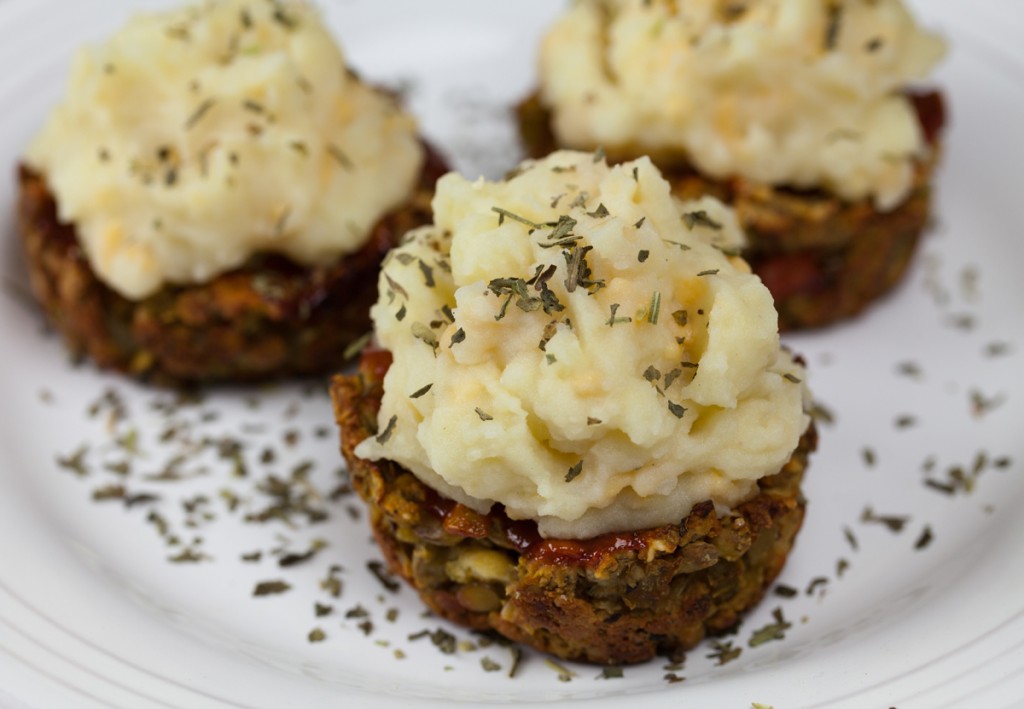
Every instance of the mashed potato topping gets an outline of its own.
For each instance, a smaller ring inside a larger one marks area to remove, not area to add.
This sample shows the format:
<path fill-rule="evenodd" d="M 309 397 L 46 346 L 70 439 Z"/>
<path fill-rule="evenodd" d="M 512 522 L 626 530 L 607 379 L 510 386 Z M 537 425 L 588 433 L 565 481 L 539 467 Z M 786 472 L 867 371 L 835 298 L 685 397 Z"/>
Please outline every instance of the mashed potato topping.
<path fill-rule="evenodd" d="M 669 185 L 647 158 L 610 168 L 600 155 L 560 151 L 541 161 L 525 163 L 504 182 L 470 181 L 451 173 L 440 180 L 434 201 L 435 225 L 415 231 L 386 259 L 373 316 L 380 344 L 392 353 L 376 437 L 365 440 L 355 451 L 364 458 L 394 460 L 444 494 L 482 513 L 500 502 L 511 517 L 537 520 L 542 535 L 574 539 L 679 521 L 698 502 L 711 498 L 724 510 L 751 495 L 760 477 L 777 472 L 790 456 L 806 426 L 804 371 L 779 344 L 776 315 L 769 292 L 734 253 L 743 241 L 733 213 L 712 198 L 683 204 L 671 197 Z"/>
<path fill-rule="evenodd" d="M 258 251 L 278 252 L 306 266 L 325 264 L 362 246 L 376 221 L 410 197 L 425 157 L 412 120 L 388 97 L 360 83 L 347 69 L 343 56 L 312 6 L 298 0 L 211 0 L 192 7 L 136 17 L 105 44 L 80 51 L 74 62 L 66 95 L 28 151 L 26 163 L 44 175 L 57 198 L 61 219 L 74 223 L 94 271 L 105 282 L 127 298 L 140 299 L 168 284 L 199 283 L 240 265 Z"/>
<path fill-rule="evenodd" d="M 918 27 L 900 0 L 745 0 L 738 2 L 719 0 L 579 0 L 546 36 L 541 53 L 541 100 L 552 109 L 554 131 L 562 145 L 589 149 L 599 145 L 626 154 L 658 154 L 687 159 L 706 175 L 721 179 L 737 174 L 759 182 L 804 188 L 824 187 L 849 200 L 872 197 L 878 209 L 891 209 L 908 196 L 916 160 L 928 150 L 911 103 L 901 92 L 911 81 L 924 78 L 944 53 L 944 41 Z"/>

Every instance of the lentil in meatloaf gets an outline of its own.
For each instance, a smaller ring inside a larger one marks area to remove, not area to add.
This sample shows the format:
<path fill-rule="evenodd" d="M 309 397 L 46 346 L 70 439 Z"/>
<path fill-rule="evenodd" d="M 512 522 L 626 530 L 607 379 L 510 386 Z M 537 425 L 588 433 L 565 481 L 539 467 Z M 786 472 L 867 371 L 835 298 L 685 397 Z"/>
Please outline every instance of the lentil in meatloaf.
<path fill-rule="evenodd" d="M 416 191 L 406 206 L 380 220 L 361 249 L 325 267 L 305 268 L 280 255 L 258 254 L 243 266 L 198 285 L 165 287 L 159 292 L 140 301 L 130 301 L 101 282 L 93 272 L 78 241 L 75 225 L 60 222 L 56 202 L 43 176 L 22 165 L 19 169 L 18 220 L 34 293 L 73 354 L 90 356 L 101 368 L 112 369 L 158 383 L 179 385 L 322 374 L 337 368 L 347 347 L 370 330 L 369 308 L 376 299 L 379 266 L 385 254 L 407 230 L 430 222 L 430 203 L 435 182 L 447 170 L 444 160 L 428 146 L 426 162 Z"/>
<path fill-rule="evenodd" d="M 335 376 L 331 389 L 344 452 L 355 488 L 368 506 L 374 534 L 391 568 L 407 580 L 436 614 L 473 629 L 490 630 L 561 658 L 602 664 L 639 663 L 659 654 L 675 655 L 696 645 L 706 634 L 724 631 L 737 624 L 741 614 L 760 600 L 785 563 L 803 519 L 805 503 L 799 487 L 810 454 L 817 444 L 812 422 L 789 460 L 778 473 L 759 480 L 759 494 L 720 518 L 709 501 L 698 505 L 679 523 L 633 532 L 605 534 L 585 541 L 540 538 L 532 522 L 510 520 L 499 508 L 483 516 L 436 493 L 403 468 L 388 461 L 368 461 L 354 456 L 355 445 L 375 433 L 384 375 L 390 365 L 389 352 L 365 351 L 357 374 Z"/>
<path fill-rule="evenodd" d="M 855 316 L 898 284 L 912 261 L 919 238 L 930 221 L 931 179 L 939 157 L 939 137 L 945 122 L 945 109 L 940 92 L 910 94 L 931 151 L 929 159 L 918 163 L 912 191 L 905 201 L 889 212 L 878 212 L 867 198 L 850 203 L 821 190 L 799 190 L 756 183 L 740 177 L 724 180 L 709 179 L 677 160 L 651 155 L 682 200 L 711 194 L 734 208 L 749 242 L 742 254 L 772 293 L 779 315 L 779 328 L 783 331 L 822 327 Z M 559 148 L 550 126 L 550 113 L 535 93 L 517 107 L 521 137 L 528 156 L 541 157 Z M 609 160 L 634 159 L 636 155 L 609 155 Z"/>

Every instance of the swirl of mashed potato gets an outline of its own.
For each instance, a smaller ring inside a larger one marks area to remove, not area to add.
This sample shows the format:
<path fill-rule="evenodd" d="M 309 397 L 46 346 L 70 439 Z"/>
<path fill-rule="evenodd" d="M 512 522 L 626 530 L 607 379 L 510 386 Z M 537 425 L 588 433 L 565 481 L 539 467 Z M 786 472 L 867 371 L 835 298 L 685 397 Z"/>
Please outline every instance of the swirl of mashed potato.
<path fill-rule="evenodd" d="M 523 165 L 503 182 L 470 181 L 451 173 L 440 180 L 434 201 L 435 225 L 414 231 L 387 258 L 379 281 L 380 297 L 372 312 L 380 345 L 394 358 L 385 379 L 378 434 L 356 447 L 361 458 L 394 460 L 443 494 L 483 513 L 499 502 L 511 518 L 536 520 L 542 536 L 582 538 L 679 521 L 697 503 L 711 498 L 723 511 L 751 496 L 759 478 L 779 471 L 808 425 L 803 369 L 779 344 L 776 313 L 769 292 L 734 253 L 743 243 L 733 212 L 712 198 L 682 204 L 670 195 L 670 187 L 647 157 L 610 168 L 600 155 L 565 151 Z"/>
<path fill-rule="evenodd" d="M 911 189 L 915 162 L 929 150 L 910 100 L 901 92 L 913 81 L 925 78 L 945 52 L 944 41 L 917 26 L 901 0 L 746 0 L 737 3 L 720 0 L 579 0 L 545 37 L 541 53 L 541 99 L 553 112 L 553 129 L 562 146 L 590 149 L 603 144 L 610 153 L 686 160 L 709 177 L 724 179 L 736 174 L 758 182 L 801 188 L 824 188 L 849 201 L 872 197 L 877 208 L 887 211 L 902 202 Z"/>
<path fill-rule="evenodd" d="M 26 163 L 44 176 L 57 199 L 61 220 L 74 223 L 86 255 L 99 278 L 128 299 L 143 299 L 167 284 L 198 284 L 239 266 L 257 252 L 278 252 L 305 266 L 326 265 L 363 245 L 377 221 L 410 198 L 425 157 L 413 122 L 390 97 L 361 83 L 347 68 L 343 55 L 313 6 L 299 0 L 207 0 L 202 4 L 136 17 L 104 44 L 79 51 L 74 61 L 66 94 L 26 153 Z"/>

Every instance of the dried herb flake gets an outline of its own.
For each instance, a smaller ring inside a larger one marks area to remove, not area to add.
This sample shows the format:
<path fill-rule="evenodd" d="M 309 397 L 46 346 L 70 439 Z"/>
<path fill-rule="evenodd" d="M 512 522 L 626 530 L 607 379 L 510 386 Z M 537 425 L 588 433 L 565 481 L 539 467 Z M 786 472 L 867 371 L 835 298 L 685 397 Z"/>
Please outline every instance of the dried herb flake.
<path fill-rule="evenodd" d="M 722 229 L 722 224 L 714 220 L 703 210 L 697 210 L 693 212 L 684 213 L 682 218 L 687 228 L 692 230 L 694 226 L 700 226 L 716 230 Z"/>
<path fill-rule="evenodd" d="M 572 482 L 574 480 L 582 473 L 583 461 L 581 460 L 571 467 L 569 469 L 564 479 L 566 483 Z"/>
<path fill-rule="evenodd" d="M 410 395 L 410 399 L 415 399 L 419 398 L 423 396 L 431 390 L 433 383 L 429 383 L 415 392 Z"/>
<path fill-rule="evenodd" d="M 933 533 L 930 525 L 925 525 L 920 535 L 914 545 L 914 550 L 922 550 L 928 546 L 933 540 Z"/>
<path fill-rule="evenodd" d="M 383 445 L 389 440 L 393 433 L 397 424 L 397 415 L 392 415 L 387 424 L 383 432 L 376 436 L 376 440 L 378 444 Z"/>
<path fill-rule="evenodd" d="M 258 583 L 254 588 L 252 596 L 258 597 L 281 594 L 286 592 L 292 588 L 290 584 L 283 580 L 272 580 Z"/>
<path fill-rule="evenodd" d="M 751 636 L 748 642 L 750 647 L 756 647 L 771 641 L 781 640 L 785 638 L 785 631 L 792 627 L 791 623 L 785 620 L 783 613 L 781 608 L 775 608 L 772 613 L 775 622 L 769 624 L 755 631 Z"/>

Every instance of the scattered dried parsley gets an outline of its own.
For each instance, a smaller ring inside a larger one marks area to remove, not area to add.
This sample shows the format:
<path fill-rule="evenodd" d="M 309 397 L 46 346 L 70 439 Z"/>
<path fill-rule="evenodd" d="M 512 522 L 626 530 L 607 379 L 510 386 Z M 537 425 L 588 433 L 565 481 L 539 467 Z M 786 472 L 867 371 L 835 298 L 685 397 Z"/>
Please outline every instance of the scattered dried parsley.
<path fill-rule="evenodd" d="M 308 637 L 308 642 L 313 643 L 321 642 L 325 640 L 327 636 L 324 630 L 320 628 L 315 628 L 309 632 Z"/>
<path fill-rule="evenodd" d="M 392 415 L 383 432 L 376 436 L 376 440 L 378 444 L 383 445 L 389 440 L 393 433 L 397 424 L 397 415 Z"/>
<path fill-rule="evenodd" d="M 646 320 L 652 324 L 657 324 L 660 315 L 661 299 L 661 295 L 659 291 L 655 291 L 652 296 L 651 302 L 648 308 Z"/>
<path fill-rule="evenodd" d="M 664 386 L 666 390 L 682 375 L 683 371 L 681 368 L 675 368 L 664 375 Z"/>
<path fill-rule="evenodd" d="M 341 579 L 337 577 L 342 571 L 341 566 L 333 565 L 329 570 L 326 578 L 322 579 L 319 583 L 320 588 L 334 598 L 340 597 L 343 588 Z"/>
<path fill-rule="evenodd" d="M 539 266 L 537 273 L 528 281 L 521 278 L 500 278 L 492 279 L 488 285 L 488 291 L 500 297 L 506 296 L 494 320 L 499 321 L 505 317 L 509 305 L 514 298 L 516 306 L 524 312 L 533 312 L 541 308 L 547 315 L 564 310 L 564 306 L 559 302 L 554 292 L 547 286 L 547 282 L 554 273 L 554 266 L 546 270 Z M 528 289 L 532 286 L 541 295 L 535 296 L 531 295 Z"/>
<path fill-rule="evenodd" d="M 805 591 L 806 595 L 813 595 L 819 588 L 828 585 L 828 578 L 819 576 L 810 581 Z"/>
<path fill-rule="evenodd" d="M 731 641 L 720 641 L 716 640 L 712 642 L 713 651 L 705 657 L 716 660 L 719 666 L 723 665 L 738 658 L 742 652 L 742 647 L 735 647 Z"/>
<path fill-rule="evenodd" d="M 286 554 L 278 559 L 278 565 L 282 568 L 286 568 L 298 565 L 306 562 L 312 559 L 322 550 L 327 547 L 327 542 L 322 539 L 315 539 L 307 551 L 300 553 L 292 553 Z"/>
<path fill-rule="evenodd" d="M 922 378 L 923 374 L 922 370 L 918 364 L 914 362 L 908 361 L 906 362 L 902 362 L 897 365 L 897 372 L 901 375 L 916 379 Z"/>
<path fill-rule="evenodd" d="M 169 562 L 176 563 L 196 563 L 211 560 L 211 557 L 191 546 L 184 549 L 176 555 L 167 558 Z"/>
<path fill-rule="evenodd" d="M 586 258 L 588 253 L 593 250 L 593 246 L 579 246 L 573 245 L 562 252 L 566 262 L 566 270 L 567 274 L 564 280 L 564 285 L 569 293 L 574 293 L 577 287 L 582 288 L 592 295 L 605 286 L 604 280 L 591 279 L 592 272 Z"/>
<path fill-rule="evenodd" d="M 186 130 L 190 130 L 204 118 L 214 106 L 216 102 L 212 99 L 207 99 L 200 104 L 188 118 L 185 124 Z"/>
<path fill-rule="evenodd" d="M 257 583 L 253 591 L 253 596 L 258 597 L 281 594 L 286 592 L 292 588 L 290 584 L 283 580 L 272 580 Z"/>
<path fill-rule="evenodd" d="M 56 456 L 57 465 L 61 468 L 72 472 L 79 477 L 85 477 L 88 473 L 88 469 L 85 461 L 85 457 L 88 452 L 88 446 L 84 444 L 68 457 Z"/>
<path fill-rule="evenodd" d="M 905 429 L 913 426 L 917 423 L 917 419 L 913 415 L 905 414 L 897 417 L 894 421 L 895 427 L 899 429 Z"/>
<path fill-rule="evenodd" d="M 930 525 L 926 524 L 914 545 L 914 550 L 921 550 L 927 547 L 933 541 L 933 533 Z"/>
<path fill-rule="evenodd" d="M 868 467 L 874 467 L 876 463 L 876 455 L 873 449 L 869 447 L 864 447 L 861 452 L 863 460 Z"/>
<path fill-rule="evenodd" d="M 327 145 L 327 150 L 329 154 L 341 167 L 347 171 L 351 171 L 355 168 L 354 164 L 344 151 L 336 145 L 332 143 Z"/>
<path fill-rule="evenodd" d="M 875 513 L 871 507 L 866 507 L 863 511 L 860 518 L 861 522 L 868 523 L 875 523 L 883 525 L 892 532 L 897 533 L 901 532 L 909 520 L 909 516 L 883 515 L 879 515 Z"/>
<path fill-rule="evenodd" d="M 555 224 L 551 232 L 547 237 L 548 241 L 558 244 L 567 243 L 566 240 L 573 236 L 573 231 L 578 222 L 573 218 L 567 215 L 561 215 Z"/>
<path fill-rule="evenodd" d="M 620 307 L 620 303 L 612 303 L 610 306 L 610 316 L 606 323 L 607 325 L 612 326 L 621 323 L 627 323 L 633 320 L 629 317 L 617 317 L 616 314 Z"/>
<path fill-rule="evenodd" d="M 491 208 L 491 210 L 499 215 L 498 225 L 501 226 L 506 218 L 513 220 L 528 226 L 534 229 L 540 229 L 541 225 L 507 210 L 496 206 Z"/>
<path fill-rule="evenodd" d="M 822 403 L 815 400 L 812 404 L 810 413 L 815 422 L 830 425 L 834 424 L 836 419 L 831 409 Z"/>
<path fill-rule="evenodd" d="M 410 395 L 410 399 L 415 399 L 419 398 L 423 396 L 431 390 L 433 383 L 429 383 Z"/>
<path fill-rule="evenodd" d="M 673 240 L 663 239 L 662 241 L 667 244 L 673 245 L 677 247 L 682 251 L 688 251 L 692 248 L 687 244 L 679 242 Z"/>
<path fill-rule="evenodd" d="M 771 641 L 781 640 L 785 638 L 784 632 L 793 626 L 785 619 L 781 608 L 776 608 L 771 612 L 775 621 L 755 631 L 751 636 L 748 642 L 750 647 L 755 647 Z"/>
<path fill-rule="evenodd" d="M 407 300 L 409 297 L 408 292 L 385 271 L 384 275 L 388 288 L 387 293 L 392 300 L 396 294 L 401 296 Z"/>
<path fill-rule="evenodd" d="M 682 217 L 683 221 L 687 228 L 691 230 L 696 226 L 706 227 L 715 230 L 721 230 L 722 224 L 713 220 L 704 210 L 698 210 L 693 212 L 684 213 Z"/>
<path fill-rule="evenodd" d="M 418 259 L 418 264 L 424 278 L 425 286 L 429 288 L 435 288 L 435 282 L 432 267 L 425 263 L 422 259 Z"/>
<path fill-rule="evenodd" d="M 566 483 L 572 482 L 574 480 L 582 473 L 583 461 L 581 460 L 571 467 L 569 469 L 564 479 Z"/>
<path fill-rule="evenodd" d="M 365 619 L 369 617 L 369 612 L 360 604 L 358 604 L 346 611 L 345 616 L 346 619 Z"/>
<path fill-rule="evenodd" d="M 1011 345 L 1006 342 L 1000 342 L 992 342 L 986 345 L 983 351 L 984 355 L 988 357 L 997 357 L 1006 355 L 1010 353 L 1012 349 Z"/>
<path fill-rule="evenodd" d="M 509 678 L 514 678 L 521 664 L 523 655 L 522 650 L 517 646 L 513 645 L 509 647 L 512 660 L 508 675 Z"/>
<path fill-rule="evenodd" d="M 415 641 L 425 637 L 429 638 L 431 642 L 438 650 L 444 654 L 455 654 L 457 650 L 457 640 L 454 635 L 440 628 L 434 631 L 425 630 L 409 635 L 407 639 L 410 641 Z"/>
<path fill-rule="evenodd" d="M 546 325 L 541 338 L 538 344 L 538 348 L 542 351 L 546 351 L 547 344 L 557 333 L 558 322 L 553 320 Z"/>
<path fill-rule="evenodd" d="M 477 406 L 474 410 L 480 420 L 485 422 L 492 421 L 494 417 Z"/>

